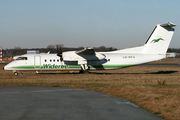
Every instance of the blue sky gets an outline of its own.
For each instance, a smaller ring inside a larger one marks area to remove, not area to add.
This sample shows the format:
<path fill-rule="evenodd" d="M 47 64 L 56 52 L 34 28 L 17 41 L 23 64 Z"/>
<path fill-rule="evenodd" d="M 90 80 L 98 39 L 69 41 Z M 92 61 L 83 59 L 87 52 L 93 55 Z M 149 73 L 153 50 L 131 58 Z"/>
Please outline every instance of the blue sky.
<path fill-rule="evenodd" d="M 88 46 L 95 47 L 103 46 L 110 47 L 114 47 L 120 49 L 128 47 L 132 47 L 142 45 L 144 44 L 154 28 L 157 24 L 171 22 L 177 24 L 176 30 L 173 37 L 172 41 L 170 45 L 171 48 L 180 48 L 180 25 L 180 4 L 180 0 L 0 0 L 0 47 L 2 46 L 4 49 L 9 48 L 19 47 L 24 48 L 45 48 L 49 45 L 62 44 L 66 47 L 81 47 L 79 46 L 88 47 Z"/>

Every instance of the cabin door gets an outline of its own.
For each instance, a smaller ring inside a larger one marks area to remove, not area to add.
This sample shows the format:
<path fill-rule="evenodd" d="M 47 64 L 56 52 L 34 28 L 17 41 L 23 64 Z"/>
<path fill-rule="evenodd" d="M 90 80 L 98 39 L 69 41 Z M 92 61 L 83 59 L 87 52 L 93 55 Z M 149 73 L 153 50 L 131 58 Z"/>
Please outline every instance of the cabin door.
<path fill-rule="evenodd" d="M 39 56 L 34 56 L 34 68 L 41 68 L 41 57 Z"/>

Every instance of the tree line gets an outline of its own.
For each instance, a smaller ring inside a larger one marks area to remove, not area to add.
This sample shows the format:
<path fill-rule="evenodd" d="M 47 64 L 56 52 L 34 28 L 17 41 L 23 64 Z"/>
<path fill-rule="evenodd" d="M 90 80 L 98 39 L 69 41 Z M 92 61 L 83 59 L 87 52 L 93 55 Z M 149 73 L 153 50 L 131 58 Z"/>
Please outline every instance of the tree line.
<path fill-rule="evenodd" d="M 64 45 L 62 44 L 58 44 L 54 45 L 49 45 L 45 48 L 32 48 L 30 49 L 17 47 L 10 49 L 3 49 L 3 54 L 1 54 L 5 57 L 10 57 L 18 55 L 26 54 L 28 50 L 29 51 L 34 51 L 32 50 L 39 51 L 41 53 L 46 53 L 50 51 L 50 53 L 57 53 L 61 51 L 63 52 L 68 51 L 72 51 L 81 50 L 85 48 L 83 47 L 74 48 L 70 47 L 64 47 Z M 101 46 L 99 47 L 94 47 L 95 51 L 100 52 L 104 52 L 117 50 L 116 48 L 110 47 Z M 180 53 L 180 48 L 169 48 L 167 52 L 171 52 Z"/>
<path fill-rule="evenodd" d="M 68 51 L 72 51 L 81 50 L 85 48 L 83 47 L 74 48 L 70 47 L 64 47 L 64 45 L 62 44 L 59 44 L 55 45 L 49 45 L 45 48 L 30 48 L 32 49 L 24 48 L 17 47 L 10 49 L 3 49 L 3 54 L 1 54 L 5 57 L 9 57 L 25 54 L 27 54 L 27 51 L 39 51 L 41 53 L 46 53 L 50 51 L 50 53 L 57 53 L 61 51 L 63 52 Z M 101 47 L 94 47 L 95 51 L 100 52 L 113 51 L 118 49 L 111 47 L 99 46 Z"/>

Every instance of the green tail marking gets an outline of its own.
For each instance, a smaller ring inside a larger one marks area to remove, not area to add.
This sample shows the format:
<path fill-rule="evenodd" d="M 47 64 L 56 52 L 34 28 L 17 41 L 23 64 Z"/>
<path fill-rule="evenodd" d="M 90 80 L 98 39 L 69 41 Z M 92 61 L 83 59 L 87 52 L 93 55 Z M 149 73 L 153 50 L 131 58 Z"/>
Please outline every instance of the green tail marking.
<path fill-rule="evenodd" d="M 165 39 L 159 38 L 157 39 L 155 39 L 150 42 L 152 43 L 156 43 L 160 41 L 161 40 L 165 41 L 163 40 Z"/>

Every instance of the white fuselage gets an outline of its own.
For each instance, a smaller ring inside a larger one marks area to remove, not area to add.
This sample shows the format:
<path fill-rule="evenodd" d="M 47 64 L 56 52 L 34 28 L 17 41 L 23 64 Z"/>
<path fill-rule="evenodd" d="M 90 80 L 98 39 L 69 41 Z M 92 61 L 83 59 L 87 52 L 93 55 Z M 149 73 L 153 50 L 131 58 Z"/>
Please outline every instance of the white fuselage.
<path fill-rule="evenodd" d="M 57 54 L 26 54 L 19 57 L 24 57 L 28 58 L 26 59 L 15 60 L 4 67 L 5 70 L 15 70 L 13 71 L 20 70 L 69 70 L 81 70 L 81 66 L 80 65 L 79 66 L 77 61 L 61 61 Z M 102 52 L 106 57 L 106 58 L 101 60 L 87 61 L 87 64 L 89 68 L 89 70 L 94 70 L 113 69 L 117 69 L 132 66 L 161 59 L 165 57 L 165 55 L 159 55 L 153 54 L 155 55 L 145 54 L 129 54 L 131 53 L 126 54 L 113 52 Z"/>

